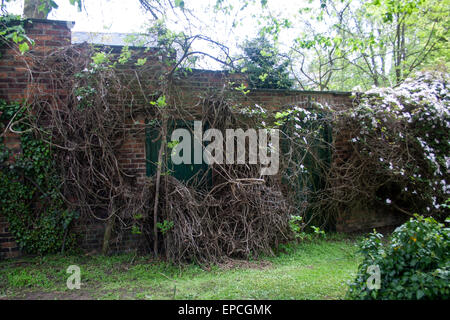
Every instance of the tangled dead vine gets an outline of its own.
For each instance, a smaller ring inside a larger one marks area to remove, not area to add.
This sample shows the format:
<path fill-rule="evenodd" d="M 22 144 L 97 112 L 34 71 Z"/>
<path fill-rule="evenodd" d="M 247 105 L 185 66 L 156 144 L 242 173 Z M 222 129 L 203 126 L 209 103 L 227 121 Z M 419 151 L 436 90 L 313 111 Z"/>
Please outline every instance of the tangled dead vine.
<path fill-rule="evenodd" d="M 234 127 L 241 121 L 227 96 L 225 89 L 212 93 L 204 93 L 204 97 L 191 109 L 182 103 L 181 94 L 167 75 L 174 72 L 156 61 L 135 68 L 135 63 L 140 56 L 130 55 L 125 64 L 116 64 L 120 53 L 100 56 L 94 48 L 84 45 L 65 47 L 43 56 L 28 54 L 30 81 L 26 107 L 32 124 L 31 128 L 39 137 L 53 146 L 54 155 L 62 179 L 61 192 L 71 208 L 79 211 L 84 219 L 93 218 L 107 222 L 107 232 L 111 233 L 113 229 L 118 233 L 137 225 L 149 241 L 161 245 L 155 249 L 164 253 L 169 260 L 177 262 L 194 261 L 208 263 L 221 261 L 225 257 L 248 257 L 270 252 L 275 245 L 288 239 L 290 235 L 289 223 L 291 208 L 281 191 L 277 179 L 261 179 L 259 166 L 210 166 L 206 175 L 213 171 L 217 178 L 214 186 L 208 190 L 200 187 L 201 178 L 195 183 L 183 183 L 166 174 L 165 158 L 170 153 L 166 142 L 161 149 L 159 174 L 141 183 L 137 183 L 134 175 L 121 167 L 119 157 L 124 141 L 134 131 L 145 130 L 145 126 L 135 127 L 142 118 L 159 120 L 160 140 L 167 132 L 167 121 L 174 119 L 191 119 L 197 110 L 203 110 L 202 118 L 216 128 Z M 169 220 L 174 226 L 166 232 L 157 231 L 161 238 L 155 240 L 155 225 Z M 162 97 L 169 97 L 170 102 L 159 106 L 157 101 Z M 50 86 L 41 81 L 44 75 L 52 80 Z"/>
<path fill-rule="evenodd" d="M 165 200 L 161 206 L 162 220 L 173 221 L 173 226 L 164 236 L 163 242 L 166 256 L 171 261 L 180 262 L 193 260 L 202 263 L 218 262 L 227 257 L 236 257 L 247 258 L 263 253 L 270 254 L 274 245 L 278 242 L 289 236 L 288 225 L 289 217 L 286 213 L 288 209 L 286 201 L 280 192 L 260 182 L 256 183 L 253 179 L 239 179 L 220 184 L 210 192 L 202 192 L 196 188 L 187 186 L 169 175 L 163 182 L 161 198 Z"/>
<path fill-rule="evenodd" d="M 53 146 L 60 173 L 63 178 L 62 189 L 68 203 L 82 212 L 84 216 L 92 216 L 98 219 L 107 220 L 114 214 L 120 219 L 128 218 L 116 212 L 126 212 L 130 206 L 136 186 L 132 184 L 133 178 L 121 168 L 118 159 L 119 150 L 127 134 L 127 123 L 134 120 L 135 115 L 139 110 L 136 96 L 130 91 L 128 83 L 112 68 L 92 65 L 93 49 L 88 47 L 66 47 L 43 57 L 31 56 L 33 60 L 31 73 L 32 77 L 27 107 L 33 121 L 34 129 L 42 139 Z M 50 75 L 52 83 L 51 91 L 40 85 L 40 78 L 42 74 Z"/>
<path fill-rule="evenodd" d="M 203 92 L 195 105 L 184 104 L 184 93 L 176 69 L 182 62 L 166 61 L 162 52 L 105 52 L 86 45 L 64 47 L 44 55 L 25 54 L 24 60 L 29 69 L 27 108 L 32 132 L 53 146 L 54 155 L 62 178 L 61 191 L 69 207 L 79 211 L 86 220 L 92 218 L 108 222 L 105 235 L 106 250 L 111 231 L 119 233 L 136 226 L 145 234 L 155 253 L 164 253 L 169 260 L 177 262 L 196 261 L 203 263 L 219 262 L 225 257 L 250 257 L 262 252 L 269 253 L 276 244 L 291 237 L 290 221 L 292 214 L 304 217 L 302 228 L 313 220 L 324 224 L 335 218 L 340 210 L 350 207 L 357 201 L 370 199 L 392 180 L 400 184 L 423 170 L 440 169 L 436 178 L 443 179 L 445 192 L 448 168 L 445 147 L 437 166 L 427 161 L 419 150 L 431 147 L 418 138 L 417 121 L 410 125 L 398 120 L 398 113 L 384 114 L 383 104 L 374 113 L 386 125 L 369 131 L 374 112 L 366 112 L 364 103 L 346 111 L 334 112 L 323 106 L 306 102 L 272 114 L 257 106 L 249 109 L 235 108 L 235 90 L 226 86 L 218 90 Z M 168 121 L 179 120 L 187 121 L 200 118 L 214 129 L 276 127 L 281 129 L 281 176 L 261 177 L 259 165 L 214 165 L 187 184 L 167 174 L 167 158 L 170 153 L 167 139 Z M 123 168 L 119 159 L 123 145 L 129 134 L 143 134 L 142 118 L 151 120 L 160 133 L 157 139 L 161 141 L 157 164 L 157 175 L 138 183 L 134 173 Z M 340 162 L 333 156 L 334 143 L 331 132 L 348 133 L 348 142 L 359 139 L 366 144 L 355 143 L 349 157 Z M 448 101 L 444 93 L 446 114 L 443 120 L 433 118 L 431 124 L 448 129 Z M 397 144 L 386 132 L 402 133 L 406 127 L 407 136 Z M 427 112 L 420 104 L 418 108 L 407 104 L 407 113 L 423 115 Z M 214 175 L 214 185 L 207 189 L 202 185 L 208 175 Z M 430 203 L 433 189 L 429 187 L 426 202 L 419 198 L 417 202 Z M 406 186 L 417 193 L 413 187 L 425 184 L 419 180 Z M 377 105 L 377 97 L 373 101 L 367 98 L 365 104 Z M 14 132 L 15 125 L 13 121 L 6 128 Z M 171 224 L 169 228 L 158 228 L 164 222 Z M 399 170 L 385 171 L 387 164 Z M 361 121 L 355 121 L 352 112 L 356 112 Z M 439 136 L 439 143 L 449 140 Z M 396 204 L 401 210 L 402 204 L 399 200 Z"/>

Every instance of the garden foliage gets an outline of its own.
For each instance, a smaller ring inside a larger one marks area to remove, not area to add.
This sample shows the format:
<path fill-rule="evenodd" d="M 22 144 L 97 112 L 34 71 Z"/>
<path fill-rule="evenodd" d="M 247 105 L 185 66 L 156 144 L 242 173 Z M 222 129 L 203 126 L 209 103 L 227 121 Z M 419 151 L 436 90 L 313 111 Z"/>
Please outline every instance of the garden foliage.
<path fill-rule="evenodd" d="M 77 217 L 77 213 L 67 209 L 61 196 L 60 191 L 61 181 L 55 169 L 50 145 L 35 137 L 33 133 L 27 130 L 27 123 L 23 106 L 19 103 L 7 103 L 0 100 L 0 128 L 6 124 L 10 124 L 14 116 L 14 130 L 22 131 L 21 140 L 22 154 L 14 154 L 4 144 L 0 143 L 0 213 L 8 219 L 10 231 L 24 252 L 41 254 L 61 252 L 64 246 L 66 251 L 72 250 L 76 243 L 75 235 L 69 232 L 73 220 Z"/>
<path fill-rule="evenodd" d="M 381 234 L 375 232 L 363 241 L 360 250 L 363 256 L 363 262 L 360 264 L 356 278 L 350 285 L 348 297 L 354 299 L 448 299 L 450 295 L 450 229 L 431 217 L 425 218 L 417 215 L 395 230 L 388 243 L 383 243 Z M 371 274 L 366 271 L 371 266 L 378 266 L 380 271 L 380 288 L 371 290 L 367 283 Z"/>
<path fill-rule="evenodd" d="M 336 188 L 333 198 L 349 204 L 359 201 L 410 215 L 416 212 L 422 212 L 427 215 L 438 215 L 445 218 L 445 209 L 441 207 L 450 191 L 449 177 L 450 161 L 449 131 L 450 127 L 450 96 L 448 90 L 449 77 L 447 73 L 423 72 L 394 88 L 375 88 L 356 97 L 355 106 L 338 115 L 335 121 L 334 128 L 347 138 L 353 149 L 352 156 L 331 175 L 336 177 L 335 182 L 341 184 L 341 188 Z"/>

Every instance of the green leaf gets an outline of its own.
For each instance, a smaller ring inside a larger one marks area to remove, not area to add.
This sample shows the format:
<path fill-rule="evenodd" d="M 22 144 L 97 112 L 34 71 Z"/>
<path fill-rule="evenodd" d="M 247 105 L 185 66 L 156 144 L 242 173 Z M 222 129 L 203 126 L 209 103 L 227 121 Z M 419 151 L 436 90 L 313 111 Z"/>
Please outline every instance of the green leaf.
<path fill-rule="evenodd" d="M 424 296 L 424 292 L 422 290 L 418 290 L 417 293 L 417 298 L 418 300 L 422 298 Z"/>
<path fill-rule="evenodd" d="M 136 61 L 135 65 L 140 66 L 144 65 L 147 61 L 147 58 L 138 58 L 137 63 Z"/>
<path fill-rule="evenodd" d="M 30 50 L 30 48 L 27 42 L 21 42 L 23 43 L 19 43 L 19 49 L 22 54 Z"/>
<path fill-rule="evenodd" d="M 178 7 L 183 10 L 185 5 L 185 2 L 182 0 L 175 0 L 174 2 L 176 7 Z"/>

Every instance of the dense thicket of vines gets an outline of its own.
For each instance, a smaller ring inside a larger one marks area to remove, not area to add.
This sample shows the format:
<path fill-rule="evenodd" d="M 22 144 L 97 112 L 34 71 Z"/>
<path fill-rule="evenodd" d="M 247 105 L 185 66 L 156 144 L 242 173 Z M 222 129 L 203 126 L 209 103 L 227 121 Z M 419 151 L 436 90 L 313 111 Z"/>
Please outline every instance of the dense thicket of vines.
<path fill-rule="evenodd" d="M 68 46 L 54 51 L 43 57 L 26 53 L 30 76 L 29 93 L 21 111 L 30 127 L 25 129 L 52 147 L 55 164 L 62 180 L 60 189 L 70 212 L 80 212 L 82 219 L 96 219 L 104 221 L 117 233 L 132 228 L 145 234 L 149 244 L 153 243 L 156 253 L 164 253 L 169 260 L 177 262 L 196 260 L 201 263 L 216 262 L 228 256 L 250 257 L 261 253 L 270 253 L 277 244 L 292 238 L 292 217 L 302 217 L 301 230 L 312 221 L 324 224 L 357 203 L 374 204 L 385 203 L 386 209 L 408 214 L 416 212 L 436 213 L 448 194 L 449 147 L 448 143 L 449 113 L 448 76 L 425 74 L 395 89 L 377 89 L 359 96 L 353 107 L 340 112 L 319 104 L 307 102 L 270 112 L 258 106 L 242 109 L 236 102 L 235 95 L 246 93 L 230 86 L 200 93 L 196 105 L 185 104 L 177 67 L 182 63 L 164 57 L 174 57 L 173 51 L 147 53 L 144 49 L 133 52 L 126 47 L 120 52 L 111 53 L 88 46 Z M 200 119 L 213 128 L 223 130 L 230 128 L 279 128 L 282 135 L 281 172 L 279 176 L 261 177 L 259 165 L 211 165 L 203 176 L 188 184 L 177 180 L 168 173 L 167 158 L 170 154 L 167 123 L 173 120 L 186 120 Z M 150 120 L 160 133 L 161 148 L 159 153 L 157 174 L 138 185 L 133 171 L 123 169 L 118 158 L 122 146 L 128 135 L 141 133 L 146 127 L 137 125 L 142 118 Z M 335 137 L 345 135 L 354 151 L 344 162 L 333 161 L 332 129 Z M 212 170 L 215 176 L 214 185 L 206 190 L 200 184 Z M 51 79 L 51 93 L 41 84 L 41 75 Z M 23 118 L 11 121 L 6 128 L 13 131 L 22 123 Z"/>
<path fill-rule="evenodd" d="M 205 190 L 199 186 L 201 178 L 195 183 L 185 184 L 168 175 L 166 165 L 170 150 L 164 141 L 159 176 L 150 177 L 143 185 L 136 183 L 133 173 L 122 168 L 118 159 L 121 147 L 127 136 L 140 128 L 130 129 L 135 124 L 138 116 L 153 120 L 152 124 L 158 126 L 162 139 L 168 131 L 166 125 L 169 120 L 192 119 L 193 113 L 204 110 L 200 117 L 212 127 L 219 129 L 239 127 L 253 127 L 254 123 L 238 117 L 239 111 L 232 108 L 232 101 L 227 96 L 227 89 L 203 93 L 198 106 L 188 106 L 183 104 L 178 87 L 173 85 L 176 80 L 173 73 L 154 61 L 136 66 L 139 57 L 130 52 L 122 64 L 123 52 L 116 55 L 96 52 L 92 47 L 64 47 L 42 58 L 33 57 L 32 71 L 35 83 L 27 101 L 26 110 L 33 122 L 32 130 L 53 147 L 56 164 L 63 180 L 62 192 L 69 207 L 81 213 L 82 219 L 94 218 L 106 221 L 115 221 L 114 230 L 119 233 L 126 229 L 134 228 L 146 234 L 150 244 L 155 241 L 154 226 L 169 222 L 172 227 L 160 234 L 162 247 L 156 250 L 164 253 L 171 261 L 195 260 L 202 263 L 214 262 L 229 256 L 248 257 L 262 252 L 269 253 L 276 244 L 289 238 L 290 207 L 281 192 L 277 178 L 261 179 L 259 165 L 219 166 L 210 169 L 219 177 L 211 190 Z M 50 93 L 38 86 L 40 73 L 51 74 L 54 92 Z"/>

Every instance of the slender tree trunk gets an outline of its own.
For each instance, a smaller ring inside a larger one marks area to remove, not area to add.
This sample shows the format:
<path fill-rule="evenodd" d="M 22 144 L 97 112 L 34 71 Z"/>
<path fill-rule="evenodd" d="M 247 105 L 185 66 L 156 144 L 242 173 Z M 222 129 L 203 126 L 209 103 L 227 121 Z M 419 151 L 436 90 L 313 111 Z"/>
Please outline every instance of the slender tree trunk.
<path fill-rule="evenodd" d="M 380 56 L 381 74 L 384 80 L 385 80 L 387 75 L 386 74 L 386 47 L 384 44 L 383 46 L 380 50 Z M 382 37 L 382 33 L 381 29 L 378 29 L 378 35 L 381 40 Z"/>
<path fill-rule="evenodd" d="M 163 122 L 161 134 L 162 136 L 161 141 L 161 145 L 159 150 L 158 159 L 156 178 L 154 209 L 153 221 L 154 225 L 153 227 L 154 239 L 154 244 L 153 246 L 155 257 L 158 257 L 158 229 L 157 225 L 158 221 L 158 209 L 160 189 L 161 174 L 163 166 L 163 153 L 165 149 L 166 145 L 167 125 L 167 120 L 163 111 Z"/>
<path fill-rule="evenodd" d="M 401 76 L 401 50 L 401 27 L 399 22 L 398 21 L 396 28 L 396 47 L 394 51 L 395 57 L 395 65 L 396 83 L 400 82 Z"/>
<path fill-rule="evenodd" d="M 115 212 L 113 208 L 113 214 L 107 222 L 104 235 L 102 250 L 102 254 L 105 255 L 107 255 L 108 254 L 110 241 L 113 228 L 114 228 L 115 220 Z"/>
<path fill-rule="evenodd" d="M 379 85 L 378 70 L 378 66 L 376 60 L 375 53 L 372 45 L 369 46 L 369 47 L 371 55 L 370 59 L 372 66 L 372 75 L 374 82 L 374 84 L 377 88 Z"/>
<path fill-rule="evenodd" d="M 26 18 L 43 19 L 47 19 L 49 12 L 50 14 L 51 8 L 49 4 L 48 5 L 48 0 L 24 0 L 24 7 L 23 16 Z M 44 10 L 39 10 L 42 9 Z"/>
<path fill-rule="evenodd" d="M 403 76 L 403 66 L 406 59 L 405 33 L 406 26 L 404 21 L 400 15 L 397 15 L 396 38 L 396 49 L 394 47 L 395 63 L 396 80 L 398 84 L 402 80 Z"/>
<path fill-rule="evenodd" d="M 401 76 L 404 77 L 404 68 L 406 60 L 406 55 L 405 36 L 405 29 L 406 27 L 404 21 L 401 26 L 401 51 L 400 49 L 401 55 L 401 61 L 400 65 L 401 71 Z"/>

